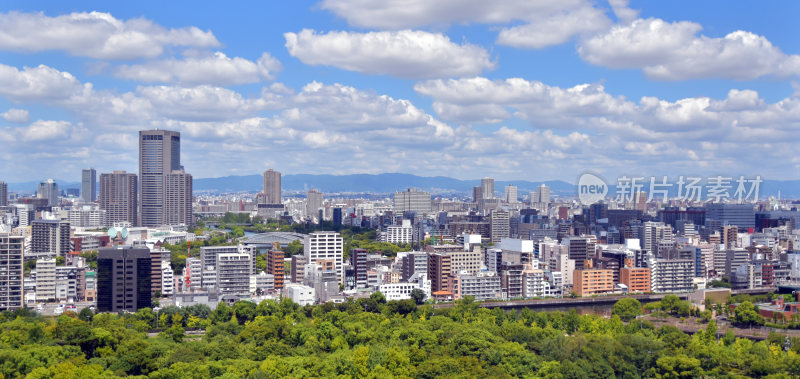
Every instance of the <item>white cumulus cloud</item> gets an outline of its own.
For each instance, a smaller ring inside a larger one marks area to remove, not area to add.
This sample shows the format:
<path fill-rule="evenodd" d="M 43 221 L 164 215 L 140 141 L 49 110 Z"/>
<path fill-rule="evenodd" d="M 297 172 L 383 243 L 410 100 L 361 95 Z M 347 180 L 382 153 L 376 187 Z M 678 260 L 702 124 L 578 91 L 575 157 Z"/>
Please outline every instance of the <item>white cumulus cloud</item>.
<path fill-rule="evenodd" d="M 0 115 L 3 119 L 9 122 L 16 123 L 27 123 L 30 119 L 29 112 L 24 109 L 20 109 L 12 108 L 5 112 Z"/>
<path fill-rule="evenodd" d="M 484 48 L 469 44 L 455 45 L 446 35 L 419 31 L 406 30 L 362 33 L 341 31 L 319 34 L 312 30 L 305 29 L 298 33 L 285 33 L 286 47 L 291 55 L 310 65 L 327 65 L 368 74 L 388 75 L 406 78 L 431 78 L 475 75 L 483 71 L 494 69 L 496 65 L 490 58 L 489 54 Z"/>
<path fill-rule="evenodd" d="M 671 23 L 654 18 L 636 20 L 629 24 L 617 25 L 607 32 L 588 38 L 581 43 L 578 49 L 580 56 L 590 63 L 612 68 L 641 68 L 648 77 L 660 80 L 681 80 L 703 78 L 720 78 L 740 80 L 748 80 L 770 75 L 781 77 L 800 75 L 800 56 L 785 54 L 764 37 L 745 31 L 734 31 L 721 38 L 712 38 L 698 34 L 702 28 L 700 24 L 684 21 Z"/>
<path fill-rule="evenodd" d="M 273 80 L 276 74 L 282 67 L 279 61 L 266 52 L 255 62 L 239 57 L 229 57 L 220 51 L 205 56 L 195 57 L 187 57 L 183 59 L 165 59 L 134 65 L 122 65 L 116 69 L 116 76 L 124 78 L 144 82 L 159 82 L 163 83 L 174 82 L 185 84 L 200 84 L 229 85 L 255 83 L 265 80 Z"/>
<path fill-rule="evenodd" d="M 566 9 L 575 8 L 587 2 L 583 0 L 497 0 L 493 1 L 477 0 L 440 0 L 436 1 L 424 0 L 324 0 L 321 4 L 322 9 L 326 9 L 347 20 L 349 24 L 362 27 L 389 29 L 400 29 L 436 25 L 446 25 L 456 23 L 487 23 L 492 24 L 505 23 L 515 20 L 525 20 L 532 16 L 552 13 Z"/>
<path fill-rule="evenodd" d="M 78 12 L 52 17 L 40 12 L 36 13 L 12 12 L 0 13 L 0 50 L 31 52 L 54 50 L 61 50 L 73 55 L 104 59 L 124 59 L 151 58 L 161 55 L 165 48 L 169 46 L 196 47 L 214 47 L 220 44 L 211 32 L 202 30 L 196 27 L 166 28 L 143 18 L 120 20 L 108 13 L 98 12 Z"/>

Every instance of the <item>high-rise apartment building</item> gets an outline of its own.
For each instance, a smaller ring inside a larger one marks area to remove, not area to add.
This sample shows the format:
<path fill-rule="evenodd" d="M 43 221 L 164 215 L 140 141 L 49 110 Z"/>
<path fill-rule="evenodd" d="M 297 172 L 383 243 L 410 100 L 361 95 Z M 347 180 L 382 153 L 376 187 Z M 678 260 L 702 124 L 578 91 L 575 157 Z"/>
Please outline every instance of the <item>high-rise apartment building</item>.
<path fill-rule="evenodd" d="M 32 227 L 31 244 L 31 252 L 36 256 L 48 255 L 61 256 L 66 256 L 70 251 L 70 223 L 66 221 L 52 220 L 35 220 L 31 222 Z"/>
<path fill-rule="evenodd" d="M 483 199 L 483 190 L 481 186 L 475 186 L 473 189 L 473 202 L 478 203 Z"/>
<path fill-rule="evenodd" d="M 368 285 L 368 281 L 367 274 L 368 270 L 367 263 L 367 258 L 368 252 L 364 249 L 352 249 L 350 254 L 351 260 L 355 275 L 355 288 L 366 288 Z"/>
<path fill-rule="evenodd" d="M 394 194 L 394 212 L 401 215 L 405 212 L 413 212 L 418 214 L 429 213 L 431 212 L 431 194 L 428 192 L 424 192 L 414 188 L 410 188 L 405 191 L 399 191 Z"/>
<path fill-rule="evenodd" d="M 266 255 L 267 266 L 266 269 L 266 273 L 273 276 L 273 289 L 282 290 L 284 286 L 284 274 L 285 270 L 284 259 L 284 252 L 277 250 L 269 250 Z"/>
<path fill-rule="evenodd" d="M 24 306 L 23 290 L 23 249 L 24 237 L 11 235 L 3 232 L 0 236 L 0 310 L 12 310 L 20 308 Z"/>
<path fill-rule="evenodd" d="M 497 243 L 503 238 L 510 238 L 510 225 L 509 212 L 496 210 L 491 212 L 490 223 L 491 231 L 490 233 L 491 241 Z"/>
<path fill-rule="evenodd" d="M 2 181 L 0 181 L 0 206 L 7 206 L 8 204 L 8 187 L 6 182 Z"/>
<path fill-rule="evenodd" d="M 147 130 L 139 132 L 139 186 L 140 208 L 139 216 L 141 220 L 140 225 L 148 227 L 164 225 L 165 217 L 165 177 L 174 171 L 181 169 L 180 160 L 180 132 L 161 130 Z"/>
<path fill-rule="evenodd" d="M 306 207 L 306 216 L 310 218 L 318 217 L 319 211 L 323 206 L 323 193 L 316 189 L 313 189 L 307 192 Z M 320 222 L 323 220 L 319 220 Z"/>
<path fill-rule="evenodd" d="M 56 258 L 43 258 L 36 260 L 36 283 L 35 292 L 37 301 L 41 301 L 56 300 Z"/>
<path fill-rule="evenodd" d="M 163 224 L 168 225 L 193 225 L 194 221 L 192 207 L 192 194 L 193 180 L 191 175 L 182 170 L 174 170 L 164 177 L 164 216 Z"/>
<path fill-rule="evenodd" d="M 451 268 L 451 258 L 449 255 L 440 253 L 433 253 L 428 255 L 428 279 L 431 280 L 431 292 L 444 291 L 449 290 L 449 280 L 452 273 Z"/>
<path fill-rule="evenodd" d="M 304 243 L 304 254 L 308 260 L 308 263 L 319 263 L 316 261 L 325 259 L 334 261 L 335 269 L 339 284 L 342 284 L 344 280 L 343 273 L 343 240 L 340 234 L 336 232 L 317 232 L 306 235 Z"/>
<path fill-rule="evenodd" d="M 274 169 L 269 169 L 263 173 L 263 185 L 264 189 L 265 203 L 270 204 L 282 204 L 281 189 L 282 189 L 281 182 L 281 173 L 273 170 Z"/>
<path fill-rule="evenodd" d="M 239 294 L 244 295 L 249 293 L 250 277 L 253 274 L 252 269 L 252 256 L 248 253 L 223 253 L 216 256 L 217 288 L 221 294 Z"/>
<path fill-rule="evenodd" d="M 550 202 L 550 188 L 544 184 L 538 187 L 534 195 L 534 200 L 533 198 L 532 203 L 536 203 L 547 204 Z"/>
<path fill-rule="evenodd" d="M 495 195 L 494 188 L 495 182 L 493 178 L 487 178 L 489 177 L 481 179 L 481 192 L 483 196 L 483 199 L 494 199 Z"/>
<path fill-rule="evenodd" d="M 146 248 L 123 246 L 113 248 L 100 249 L 98 253 L 96 282 L 97 288 L 97 311 L 102 312 L 117 312 L 123 310 L 135 312 L 139 309 L 152 306 L 151 292 L 152 288 L 151 283 L 152 272 L 150 250 Z"/>
<path fill-rule="evenodd" d="M 518 201 L 518 189 L 515 185 L 510 184 L 505 187 L 504 199 L 505 197 L 505 202 L 510 203 L 517 203 Z"/>
<path fill-rule="evenodd" d="M 47 206 L 57 206 L 59 202 L 59 189 L 57 183 L 52 179 L 47 179 L 47 180 L 38 184 L 37 193 L 38 198 L 47 200 Z"/>
<path fill-rule="evenodd" d="M 81 197 L 82 201 L 86 203 L 93 202 L 97 199 L 96 196 L 97 185 L 96 180 L 96 171 L 94 168 L 82 169 L 81 193 Z"/>
<path fill-rule="evenodd" d="M 110 226 L 120 222 L 128 222 L 134 226 L 138 225 L 138 183 L 136 174 L 130 173 L 123 171 L 115 171 L 112 173 L 104 173 L 100 175 L 100 208 L 106 211 L 106 217 L 105 224 Z"/>

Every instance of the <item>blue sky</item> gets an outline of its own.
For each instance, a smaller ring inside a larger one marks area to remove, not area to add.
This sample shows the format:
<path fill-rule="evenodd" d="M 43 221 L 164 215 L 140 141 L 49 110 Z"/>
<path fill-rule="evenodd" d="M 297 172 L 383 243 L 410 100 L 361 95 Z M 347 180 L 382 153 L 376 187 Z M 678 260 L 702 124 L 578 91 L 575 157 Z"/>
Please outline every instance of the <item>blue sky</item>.
<path fill-rule="evenodd" d="M 136 131 L 158 127 L 182 132 L 183 164 L 196 178 L 254 174 L 271 167 L 285 173 L 367 173 L 400 172 L 453 177 L 572 181 L 587 170 L 612 178 L 623 175 L 756 175 L 777 180 L 800 178 L 800 160 L 795 155 L 800 115 L 797 78 L 800 73 L 800 48 L 796 19 L 800 6 L 797 1 L 670 1 L 666 2 L 565 0 L 425 1 L 326 0 L 283 2 L 67 2 L 5 1 L 0 8 L 0 125 L 0 180 L 14 182 L 54 178 L 76 181 L 82 168 L 137 171 Z"/>

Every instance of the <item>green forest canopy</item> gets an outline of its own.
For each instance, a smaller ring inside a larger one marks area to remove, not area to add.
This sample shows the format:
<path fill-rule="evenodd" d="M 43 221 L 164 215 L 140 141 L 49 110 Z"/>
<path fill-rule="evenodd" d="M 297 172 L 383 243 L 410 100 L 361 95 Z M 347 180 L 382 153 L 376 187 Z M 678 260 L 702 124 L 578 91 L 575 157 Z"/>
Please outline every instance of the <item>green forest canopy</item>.
<path fill-rule="evenodd" d="M 27 310 L 0 313 L 0 372 L 5 377 L 105 377 L 135 375 L 152 378 L 213 377 L 233 378 L 312 377 L 475 377 L 483 378 L 524 377 L 559 378 L 751 376 L 794 377 L 800 374 L 800 341 L 794 340 L 790 351 L 782 350 L 783 338 L 777 334 L 762 342 L 733 338 L 732 334 L 718 340 L 715 321 L 709 321 L 708 330 L 689 336 L 671 325 L 655 329 L 649 322 L 636 319 L 624 324 L 617 315 L 609 319 L 594 315 L 523 310 L 519 314 L 481 308 L 467 297 L 451 308 L 435 309 L 430 305 L 417 306 L 413 300 L 385 302 L 381 295 L 337 305 L 329 304 L 302 307 L 290 301 L 236 302 L 232 307 L 222 304 L 213 311 L 203 305 L 185 308 L 167 307 L 156 314 L 148 308 L 133 314 L 93 314 L 86 309 L 78 315 L 69 312 L 51 321 Z M 157 325 L 164 331 L 148 339 L 147 331 Z M 186 329 L 205 330 L 201 338 L 186 334 Z"/>

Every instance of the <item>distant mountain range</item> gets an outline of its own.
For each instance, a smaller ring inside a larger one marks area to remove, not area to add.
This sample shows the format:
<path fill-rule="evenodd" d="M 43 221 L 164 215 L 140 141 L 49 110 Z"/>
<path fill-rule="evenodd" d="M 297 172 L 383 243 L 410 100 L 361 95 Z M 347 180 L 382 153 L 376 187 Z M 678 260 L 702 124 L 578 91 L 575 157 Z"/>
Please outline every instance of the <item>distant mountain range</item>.
<path fill-rule="evenodd" d="M 381 174 L 323 175 L 299 174 L 282 176 L 282 186 L 284 191 L 304 191 L 316 188 L 323 192 L 334 193 L 352 192 L 387 193 L 404 190 L 408 188 L 416 188 L 438 194 L 451 193 L 471 193 L 473 188 L 480 184 L 480 179 L 470 180 L 461 180 L 442 176 L 432 177 L 425 177 L 408 174 L 396 173 Z M 250 175 L 246 176 L 231 176 L 219 178 L 194 179 L 194 191 L 224 192 L 259 191 L 263 189 L 263 180 L 261 175 Z M 551 192 L 558 194 L 574 193 L 574 185 L 561 181 L 532 182 L 528 181 L 495 181 L 495 190 L 502 193 L 506 185 L 513 184 L 517 186 L 520 195 L 533 190 L 543 183 L 551 187 Z"/>
<path fill-rule="evenodd" d="M 480 179 L 464 180 L 441 176 L 429 177 L 398 173 L 379 174 L 325 175 L 301 174 L 282 175 L 283 190 L 287 192 L 302 192 L 315 188 L 326 193 L 390 193 L 411 188 L 416 188 L 436 194 L 471 194 L 473 187 L 480 185 Z M 193 183 L 195 192 L 221 193 L 238 192 L 257 192 L 263 189 L 262 175 L 247 175 L 212 178 L 195 178 Z M 573 196 L 578 192 L 575 185 L 564 181 L 556 180 L 540 182 L 524 181 L 506 181 L 496 180 L 495 189 L 498 195 L 502 195 L 505 185 L 512 184 L 518 187 L 519 196 L 523 197 L 542 184 L 549 185 L 552 195 Z M 760 187 L 760 197 L 777 196 L 779 191 L 782 198 L 800 199 L 800 180 L 777 181 L 773 180 L 765 180 Z M 17 183 L 8 183 L 9 191 L 28 193 L 35 192 L 38 181 Z M 80 188 L 80 182 L 56 181 L 61 189 Z M 615 194 L 615 188 L 612 184 L 608 190 L 609 195 Z M 735 190 L 736 182 L 730 191 L 731 196 Z M 672 190 L 670 196 L 676 196 Z"/>

